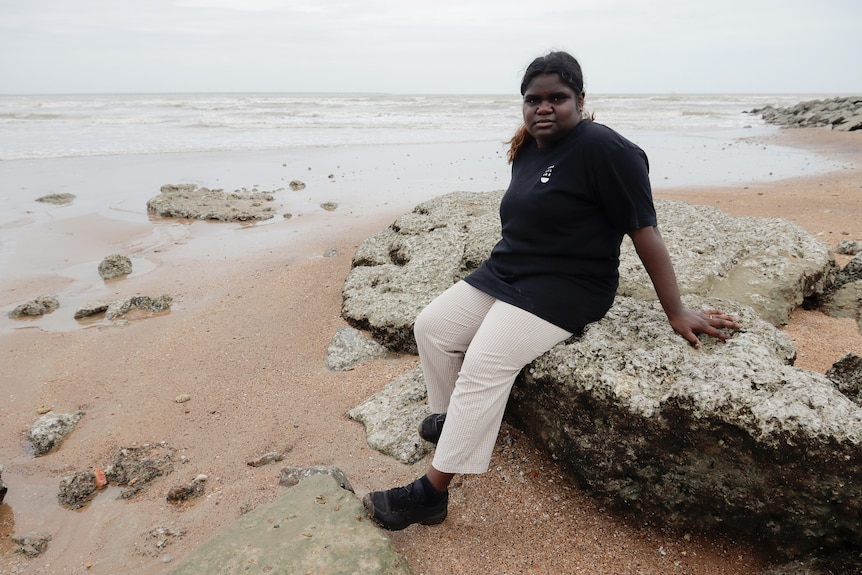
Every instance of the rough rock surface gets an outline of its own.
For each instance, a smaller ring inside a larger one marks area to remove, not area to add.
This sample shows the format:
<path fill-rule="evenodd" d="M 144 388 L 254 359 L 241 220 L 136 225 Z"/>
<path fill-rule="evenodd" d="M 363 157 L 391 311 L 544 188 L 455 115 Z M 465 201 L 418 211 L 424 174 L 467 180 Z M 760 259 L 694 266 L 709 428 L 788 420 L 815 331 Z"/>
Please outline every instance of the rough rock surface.
<path fill-rule="evenodd" d="M 343 289 L 342 315 L 352 326 L 370 332 L 373 337 L 391 350 L 416 354 L 412 331 L 415 316 L 437 295 L 480 265 L 500 236 L 498 208 L 502 193 L 456 193 L 433 198 L 397 219 L 390 227 L 365 240 L 358 248 Z M 682 293 L 722 297 L 753 307 L 763 317 L 777 326 L 786 322 L 790 314 L 803 300 L 823 291 L 834 279 L 837 267 L 829 247 L 789 221 L 773 218 L 734 218 L 709 206 L 693 206 L 680 202 L 656 200 L 660 227 L 674 263 Z M 648 300 L 656 298 L 652 285 L 627 237 L 622 246 L 619 295 Z"/>
<path fill-rule="evenodd" d="M 41 532 L 32 532 L 18 537 L 12 537 L 12 539 L 17 545 L 16 552 L 24 555 L 29 558 L 37 557 L 46 551 L 49 543 L 53 538 L 49 533 Z"/>
<path fill-rule="evenodd" d="M 40 316 L 45 314 L 52 313 L 60 307 L 59 301 L 54 296 L 40 296 L 16 307 L 8 313 L 8 317 L 12 319 L 18 319 L 24 317 Z"/>
<path fill-rule="evenodd" d="M 76 425 L 84 415 L 84 411 L 79 411 L 67 413 L 58 413 L 51 411 L 42 416 L 34 423 L 29 432 L 29 437 L 33 447 L 35 455 L 40 456 L 46 454 L 58 446 L 68 434 L 72 432 Z"/>
<path fill-rule="evenodd" d="M 338 484 L 340 488 L 354 493 L 355 492 L 347 477 L 340 468 L 329 466 L 318 465 L 316 466 L 301 468 L 303 467 L 287 466 L 282 469 L 279 484 L 286 487 L 292 487 L 299 484 L 303 480 L 315 475 L 326 475 L 330 477 Z"/>
<path fill-rule="evenodd" d="M 838 270 L 829 248 L 790 222 L 768 218 L 732 218 L 718 210 L 658 201 L 659 221 L 677 270 L 685 302 L 692 309 L 720 308 L 738 315 L 745 327 L 724 343 L 703 336 L 703 348 L 697 351 L 672 332 L 642 266 L 628 241 L 623 244 L 620 294 L 607 317 L 549 351 L 526 368 L 514 387 L 509 415 L 556 458 L 580 483 L 611 504 L 679 526 L 739 533 L 758 538 L 789 555 L 804 553 L 825 557 L 838 573 L 862 554 L 862 409 L 825 375 L 792 368 L 796 352 L 790 339 L 775 327 L 805 300 L 817 301 L 833 284 Z M 345 319 L 371 332 L 390 349 L 413 351 L 412 320 L 428 301 L 480 263 L 500 234 L 495 205 L 500 194 L 452 194 L 421 205 L 360 246 L 343 290 Z M 406 462 L 418 457 L 422 442 L 403 437 L 426 414 L 420 370 L 405 376 L 349 414 L 366 423 L 370 443 Z"/>
<path fill-rule="evenodd" d="M 220 189 L 212 190 L 191 184 L 170 185 L 166 184 L 161 187 L 160 194 L 147 202 L 148 213 L 164 217 L 224 221 L 253 221 L 266 220 L 274 217 L 275 211 L 273 207 L 265 204 L 274 201 L 274 197 L 270 192 L 242 191 L 227 193 Z"/>
<path fill-rule="evenodd" d="M 862 252 L 860 252 L 855 254 L 853 258 L 849 261 L 845 267 L 840 270 L 836 276 L 835 284 L 839 286 L 849 283 L 862 280 Z"/>
<path fill-rule="evenodd" d="M 749 113 L 759 114 L 769 123 L 792 127 L 829 127 L 834 130 L 853 131 L 862 129 L 862 97 L 858 96 L 851 97 L 838 97 L 830 99 L 813 100 L 805 101 L 790 107 L 778 108 L 771 106 L 753 110 Z"/>
<path fill-rule="evenodd" d="M 170 310 L 173 299 L 170 295 L 165 294 L 156 297 L 146 296 L 134 296 L 115 301 L 109 304 L 105 311 L 105 319 L 110 320 L 123 317 L 133 310 L 140 310 L 152 314 L 159 313 Z"/>
<path fill-rule="evenodd" d="M 98 272 L 103 279 L 111 279 L 132 273 L 132 263 L 129 257 L 119 254 L 113 254 L 104 258 L 98 267 Z"/>
<path fill-rule="evenodd" d="M 823 311 L 829 315 L 838 318 L 852 318 L 856 320 L 860 333 L 862 333 L 862 280 L 843 284 L 842 286 L 828 295 L 822 306 Z"/>
<path fill-rule="evenodd" d="M 133 296 L 109 302 L 105 301 L 90 302 L 76 310 L 73 318 L 81 320 L 104 312 L 106 320 L 114 320 L 125 316 L 134 310 L 150 315 L 169 311 L 174 299 L 166 293 L 160 296 Z"/>
<path fill-rule="evenodd" d="M 120 448 L 112 459 L 111 464 L 104 470 L 108 481 L 125 487 L 120 498 L 130 498 L 147 487 L 149 483 L 158 477 L 170 474 L 174 471 L 173 460 L 176 450 L 163 443 L 152 445 L 146 445 L 135 447 Z"/>
<path fill-rule="evenodd" d="M 258 508 L 242 516 L 233 524 L 196 550 L 176 567 L 172 575 L 203 575 L 240 572 L 345 575 L 365 573 L 384 575 L 407 575 L 411 572 L 405 559 L 396 552 L 387 536 L 367 518 L 362 504 L 354 494 L 342 488 L 330 475 L 313 473 L 272 503 Z"/>
<path fill-rule="evenodd" d="M 178 502 L 198 498 L 204 495 L 205 491 L 207 475 L 200 474 L 186 484 L 173 486 L 167 493 L 166 498 L 167 502 Z"/>
<path fill-rule="evenodd" d="M 98 302 L 90 302 L 83 306 L 77 309 L 74 315 L 74 319 L 82 319 L 106 312 L 111 302 L 96 301 Z"/>
<path fill-rule="evenodd" d="M 141 446 L 120 448 L 113 457 L 110 465 L 104 470 L 98 467 L 76 472 L 61 479 L 58 497 L 60 504 L 73 510 L 83 507 L 93 499 L 99 490 L 105 488 L 109 482 L 124 487 L 119 498 L 125 499 L 130 498 L 143 490 L 156 478 L 172 473 L 174 469 L 172 461 L 175 450 L 163 443 L 154 445 L 146 444 Z M 178 501 L 198 497 L 203 494 L 206 479 L 206 475 L 198 475 L 190 483 L 172 488 L 167 495 L 167 501 Z"/>
<path fill-rule="evenodd" d="M 97 492 L 96 477 L 93 471 L 88 470 L 86 471 L 80 471 L 74 474 L 66 476 L 61 479 L 58 496 L 58 500 L 60 504 L 70 509 L 75 510 L 82 508 L 94 498 Z"/>
<path fill-rule="evenodd" d="M 268 452 L 261 456 L 257 458 L 247 461 L 247 465 L 253 467 L 259 467 L 277 462 L 283 461 L 283 453 L 275 451 L 272 452 Z"/>
<path fill-rule="evenodd" d="M 618 506 L 658 515 L 669 523 L 697 529 L 719 529 L 758 537 L 782 550 L 804 551 L 862 549 L 862 408 L 850 400 L 824 375 L 794 368 L 789 364 L 796 352 L 787 336 L 742 307 L 738 312 L 745 327 L 724 343 L 704 340 L 702 351 L 688 347 L 670 330 L 659 305 L 621 298 L 605 319 L 588 327 L 584 335 L 557 346 L 531 364 L 513 393 L 510 414 L 586 487 Z M 689 307 L 728 307 L 728 302 L 688 298 Z"/>
<path fill-rule="evenodd" d="M 348 412 L 349 417 L 364 424 L 366 428 L 366 439 L 369 446 L 406 464 L 411 464 L 417 462 L 433 449 L 433 445 L 421 439 L 418 433 L 419 424 L 430 412 L 425 401 L 427 395 L 421 367 L 417 367 L 388 384 L 385 388 Z"/>
<path fill-rule="evenodd" d="M 385 356 L 389 353 L 386 348 L 372 339 L 366 337 L 356 329 L 343 327 L 338 329 L 329 344 L 326 359 L 326 365 L 330 370 L 339 371 L 351 370 L 356 364 Z"/>
<path fill-rule="evenodd" d="M 822 298 L 822 308 L 824 312 L 833 317 L 855 319 L 862 333 L 862 253 L 857 253 L 844 268 L 840 270 L 836 276 L 835 283 Z"/>
<path fill-rule="evenodd" d="M 854 240 L 843 240 L 837 244 L 835 251 L 840 254 L 850 255 L 854 255 L 862 253 L 862 241 Z"/>
<path fill-rule="evenodd" d="M 862 357 L 856 354 L 851 353 L 847 353 L 832 365 L 825 375 L 834 382 L 838 387 L 839 391 L 860 406 L 862 406 Z"/>
<path fill-rule="evenodd" d="M 37 198 L 35 201 L 42 203 L 48 203 L 58 205 L 64 205 L 72 203 L 76 196 L 70 193 L 53 193 Z"/>

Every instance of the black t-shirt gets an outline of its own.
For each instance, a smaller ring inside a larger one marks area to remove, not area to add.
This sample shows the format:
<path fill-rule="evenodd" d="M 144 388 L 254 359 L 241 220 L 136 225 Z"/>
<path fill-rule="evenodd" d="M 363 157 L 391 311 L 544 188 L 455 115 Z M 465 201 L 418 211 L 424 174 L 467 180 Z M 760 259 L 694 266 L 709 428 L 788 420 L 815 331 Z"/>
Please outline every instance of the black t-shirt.
<path fill-rule="evenodd" d="M 604 125 L 584 119 L 564 138 L 552 146 L 539 149 L 535 144 L 521 151 L 513 164 L 511 182 L 501 202 L 502 237 L 482 266 L 464 279 L 471 285 L 503 301 L 523 309 L 568 331 L 578 333 L 588 323 L 602 318 L 611 306 L 617 289 L 620 246 L 624 233 L 657 224 L 648 174 L 648 158 L 640 148 Z"/>

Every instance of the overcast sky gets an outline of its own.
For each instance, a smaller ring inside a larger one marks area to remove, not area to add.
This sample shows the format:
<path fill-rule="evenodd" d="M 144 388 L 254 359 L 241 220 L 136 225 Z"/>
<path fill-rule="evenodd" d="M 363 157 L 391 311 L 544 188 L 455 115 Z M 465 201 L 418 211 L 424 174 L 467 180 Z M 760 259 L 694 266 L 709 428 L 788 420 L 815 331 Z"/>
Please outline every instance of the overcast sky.
<path fill-rule="evenodd" d="M 584 68 L 587 93 L 862 93 L 862 0 L 308 0 L 0 0 L 0 94 L 186 92 L 516 93 L 524 69 L 532 58 L 551 49 L 565 49 L 577 57 Z"/>

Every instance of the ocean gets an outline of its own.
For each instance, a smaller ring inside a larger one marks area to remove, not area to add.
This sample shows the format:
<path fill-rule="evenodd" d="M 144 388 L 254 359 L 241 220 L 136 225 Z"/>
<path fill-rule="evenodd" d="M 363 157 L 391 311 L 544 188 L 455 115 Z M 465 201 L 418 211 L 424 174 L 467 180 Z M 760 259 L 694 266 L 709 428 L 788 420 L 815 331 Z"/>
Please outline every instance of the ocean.
<path fill-rule="evenodd" d="M 301 149 L 325 149 L 335 154 L 350 147 L 394 146 L 435 146 L 437 156 L 449 148 L 460 158 L 465 153 L 505 157 L 505 144 L 520 122 L 520 97 L 511 95 L 270 94 L 170 94 L 98 95 L 0 96 L 0 162 L 20 160 L 213 152 L 255 153 L 276 152 L 291 154 Z M 645 95 L 587 95 L 587 111 L 643 148 L 649 157 L 654 185 L 715 185 L 794 176 L 835 168 L 807 152 L 769 145 L 753 140 L 779 130 L 748 111 L 768 105 L 785 106 L 828 95 L 746 94 L 701 95 L 649 94 Z M 494 173 L 495 189 L 508 171 L 504 161 Z M 474 180 L 489 177 L 488 170 L 476 172 Z"/>
<path fill-rule="evenodd" d="M 491 191 L 507 187 L 509 172 L 505 144 L 521 121 L 520 98 L 516 95 L 256 94 L 108 95 L 0 96 L 0 306 L 10 307 L 32 297 L 54 292 L 75 303 L 102 297 L 109 288 L 95 271 L 99 261 L 112 252 L 132 256 L 137 276 L 154 269 L 170 255 L 175 266 L 180 260 L 221 262 L 272 249 L 289 250 L 300 238 L 321 237 L 360 222 L 392 218 L 435 196 L 456 191 Z M 778 145 L 770 136 L 780 131 L 748 111 L 768 105 L 788 106 L 819 95 L 664 95 L 587 95 L 587 111 L 647 151 L 653 187 L 734 185 L 794 177 L 841 168 L 815 152 Z M 150 218 L 145 205 L 166 184 L 184 183 L 229 191 L 246 189 L 273 192 L 276 217 L 260 223 L 212 225 Z M 72 193 L 75 202 L 60 206 L 35 201 L 53 193 Z M 40 319 L 39 327 L 75 328 L 74 322 Z M 296 179 L 307 185 L 300 191 L 291 191 L 289 184 Z M 20 325 L 0 318 L 0 331 Z M 332 212 L 321 209 L 324 202 L 339 206 Z"/>
<path fill-rule="evenodd" d="M 101 155 L 285 149 L 310 146 L 332 147 L 349 145 L 439 143 L 508 140 L 520 120 L 520 98 L 515 95 L 387 95 L 365 94 L 154 94 L 132 95 L 0 96 L 0 160 L 11 160 Z M 587 110 L 596 114 L 596 119 L 637 142 L 645 137 L 695 134 L 717 138 L 732 138 L 742 130 L 763 131 L 764 121 L 747 111 L 767 105 L 786 106 L 817 96 L 795 95 L 600 95 L 587 97 Z"/>

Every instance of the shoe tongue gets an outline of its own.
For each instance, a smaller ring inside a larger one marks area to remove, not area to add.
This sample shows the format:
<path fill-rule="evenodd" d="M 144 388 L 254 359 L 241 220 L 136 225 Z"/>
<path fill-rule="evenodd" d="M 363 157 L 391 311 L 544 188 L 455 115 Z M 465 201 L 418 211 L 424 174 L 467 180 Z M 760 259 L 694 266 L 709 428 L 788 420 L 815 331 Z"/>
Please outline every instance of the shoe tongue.
<path fill-rule="evenodd" d="M 424 476 L 415 480 L 409 487 L 410 498 L 415 501 L 421 503 L 425 503 L 428 498 L 428 486 L 425 485 L 426 478 Z"/>

